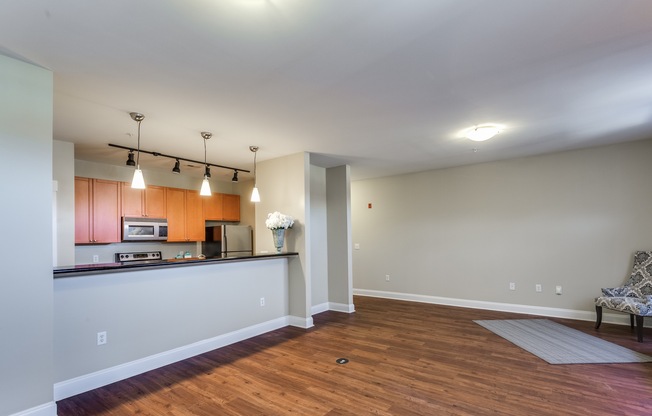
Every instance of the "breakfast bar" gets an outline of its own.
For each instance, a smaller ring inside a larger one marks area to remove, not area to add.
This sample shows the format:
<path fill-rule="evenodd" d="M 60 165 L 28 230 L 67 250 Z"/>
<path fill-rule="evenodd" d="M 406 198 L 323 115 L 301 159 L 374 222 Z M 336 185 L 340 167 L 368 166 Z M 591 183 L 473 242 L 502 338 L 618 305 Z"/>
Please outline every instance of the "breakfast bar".
<path fill-rule="evenodd" d="M 275 253 L 231 258 L 189 259 L 135 265 L 114 263 L 59 267 L 54 270 L 54 331 L 55 399 L 67 397 L 122 379 L 292 324 L 290 313 L 291 292 L 289 286 L 291 262 L 300 261 L 297 253 Z"/>

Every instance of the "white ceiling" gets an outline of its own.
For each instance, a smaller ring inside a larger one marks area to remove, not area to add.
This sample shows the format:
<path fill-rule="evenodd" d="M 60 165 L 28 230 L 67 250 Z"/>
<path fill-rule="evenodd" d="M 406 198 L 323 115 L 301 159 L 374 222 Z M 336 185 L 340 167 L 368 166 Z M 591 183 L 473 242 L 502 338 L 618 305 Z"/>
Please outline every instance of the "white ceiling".
<path fill-rule="evenodd" d="M 108 143 L 135 147 L 137 126 L 127 113 L 134 111 L 145 114 L 141 132 L 141 148 L 198 160 L 204 159 L 201 131 L 211 131 L 214 137 L 208 143 L 208 162 L 248 169 L 253 168 L 249 145 L 259 145 L 258 161 L 303 151 L 315 153 L 323 166 L 350 163 L 354 179 L 378 177 L 619 142 L 652 138 L 652 1 L 644 0 L 60 0 L 3 0 L 0 6 L 0 53 L 46 67 L 54 72 L 54 139 L 75 142 L 76 158 L 124 165 L 127 152 L 108 147 Z M 479 143 L 460 138 L 461 129 L 488 122 L 503 124 L 507 129 L 490 141 Z M 142 169 L 171 169 L 174 161 L 142 155 Z M 229 180 L 233 172 L 213 169 L 213 178 Z"/>

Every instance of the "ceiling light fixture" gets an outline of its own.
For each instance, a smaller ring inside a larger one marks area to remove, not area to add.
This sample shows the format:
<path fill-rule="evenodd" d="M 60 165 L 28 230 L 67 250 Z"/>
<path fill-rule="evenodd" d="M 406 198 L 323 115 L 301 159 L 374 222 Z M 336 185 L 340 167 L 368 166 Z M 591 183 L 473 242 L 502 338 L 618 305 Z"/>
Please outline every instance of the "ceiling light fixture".
<path fill-rule="evenodd" d="M 201 136 L 203 137 L 204 141 L 204 155 L 205 173 L 204 178 L 202 182 L 200 193 L 201 196 L 210 196 L 212 195 L 208 179 L 210 176 L 210 170 L 208 165 L 206 162 L 206 142 L 212 137 L 212 133 L 208 132 L 201 132 Z"/>
<path fill-rule="evenodd" d="M 231 181 L 234 182 L 238 182 L 238 171 L 236 170 L 234 170 L 234 174 Z"/>
<path fill-rule="evenodd" d="M 251 202 L 260 202 L 260 197 L 258 189 L 256 183 L 256 160 L 257 152 L 260 148 L 256 146 L 249 146 L 250 151 L 254 153 L 254 185 L 251 196 Z"/>
<path fill-rule="evenodd" d="M 180 162 L 177 158 L 174 166 L 172 170 L 173 173 L 176 174 L 180 174 Z"/>
<path fill-rule="evenodd" d="M 136 166 L 136 163 L 134 159 L 134 155 L 133 150 L 130 150 L 128 155 L 128 159 L 126 163 L 127 166 Z"/>
<path fill-rule="evenodd" d="M 144 189 L 146 188 L 142 172 L 139 165 L 140 143 L 140 137 L 141 123 L 145 116 L 142 114 L 134 112 L 131 112 L 130 115 L 132 119 L 138 123 L 138 137 L 137 146 L 136 167 L 132 181 L 131 187 L 137 189 Z M 130 160 L 128 160 L 126 164 L 130 165 Z"/>
<path fill-rule="evenodd" d="M 480 126 L 476 126 L 475 128 L 471 129 L 466 132 L 465 137 L 473 141 L 484 141 L 489 139 L 493 137 L 497 134 L 501 132 L 500 128 L 494 125 L 484 125 Z"/>

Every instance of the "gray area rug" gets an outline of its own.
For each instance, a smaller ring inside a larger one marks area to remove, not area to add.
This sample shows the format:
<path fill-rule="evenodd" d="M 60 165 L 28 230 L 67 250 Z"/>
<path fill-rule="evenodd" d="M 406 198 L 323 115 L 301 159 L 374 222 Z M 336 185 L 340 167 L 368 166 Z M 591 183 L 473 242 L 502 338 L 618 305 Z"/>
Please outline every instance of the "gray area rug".
<path fill-rule="evenodd" d="M 652 357 L 631 350 L 546 319 L 523 319 L 521 320 L 479 320 L 473 321 L 480 325 L 551 364 L 619 363 L 644 362 L 652 362 Z"/>

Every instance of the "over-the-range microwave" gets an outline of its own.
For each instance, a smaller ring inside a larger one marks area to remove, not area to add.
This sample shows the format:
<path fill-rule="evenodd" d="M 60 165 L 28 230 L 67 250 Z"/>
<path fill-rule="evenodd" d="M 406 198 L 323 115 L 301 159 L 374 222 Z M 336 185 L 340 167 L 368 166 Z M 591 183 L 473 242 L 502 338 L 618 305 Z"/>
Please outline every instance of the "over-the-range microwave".
<path fill-rule="evenodd" d="M 168 228 L 167 219 L 153 218 L 123 217 L 122 226 L 122 241 L 167 241 L 168 233 Z"/>

